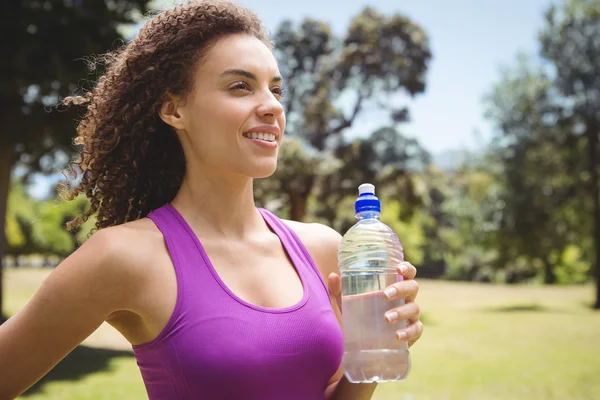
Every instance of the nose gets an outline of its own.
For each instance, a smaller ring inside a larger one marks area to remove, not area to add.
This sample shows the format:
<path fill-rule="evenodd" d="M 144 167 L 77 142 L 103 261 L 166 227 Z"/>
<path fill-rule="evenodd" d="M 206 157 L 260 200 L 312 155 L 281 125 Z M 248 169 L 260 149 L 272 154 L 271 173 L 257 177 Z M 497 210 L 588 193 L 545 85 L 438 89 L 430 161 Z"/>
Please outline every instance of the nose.
<path fill-rule="evenodd" d="M 277 99 L 273 93 L 269 91 L 262 102 L 256 110 L 259 117 L 266 118 L 264 117 L 275 119 L 279 118 L 284 112 L 281 102 Z"/>

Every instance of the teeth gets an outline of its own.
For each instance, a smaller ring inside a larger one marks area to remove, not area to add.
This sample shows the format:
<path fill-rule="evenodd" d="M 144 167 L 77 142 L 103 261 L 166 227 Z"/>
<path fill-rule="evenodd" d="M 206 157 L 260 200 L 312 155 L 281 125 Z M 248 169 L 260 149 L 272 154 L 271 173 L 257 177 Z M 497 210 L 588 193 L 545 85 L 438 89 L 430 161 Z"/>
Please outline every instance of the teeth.
<path fill-rule="evenodd" d="M 253 132 L 251 133 L 245 133 L 244 136 L 249 138 L 267 141 L 275 141 L 276 137 L 275 134 L 258 132 Z"/>

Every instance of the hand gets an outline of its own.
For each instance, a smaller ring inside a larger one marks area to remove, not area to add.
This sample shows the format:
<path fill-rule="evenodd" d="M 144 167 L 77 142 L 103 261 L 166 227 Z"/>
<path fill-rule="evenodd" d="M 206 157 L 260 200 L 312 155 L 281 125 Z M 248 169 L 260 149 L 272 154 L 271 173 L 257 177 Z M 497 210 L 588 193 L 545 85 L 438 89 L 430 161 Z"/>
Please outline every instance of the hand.
<path fill-rule="evenodd" d="M 413 279 L 416 275 L 416 268 L 408 262 L 404 262 L 397 266 L 398 274 L 402 276 L 403 280 L 393 284 L 384 290 L 386 297 L 390 300 L 405 299 L 405 304 L 397 308 L 390 310 L 385 314 L 386 320 L 390 323 L 394 323 L 405 320 L 407 321 L 407 326 L 403 329 L 397 330 L 397 338 L 402 341 L 408 341 L 409 348 L 421 337 L 423 330 L 423 325 L 419 318 L 420 314 L 420 310 L 418 304 L 414 302 L 419 290 L 418 283 Z"/>
<path fill-rule="evenodd" d="M 416 268 L 408 262 L 404 262 L 397 265 L 398 274 L 402 276 L 403 280 L 396 283 L 387 288 L 386 291 L 395 292 L 387 300 L 396 300 L 401 298 L 405 298 L 405 304 L 397 308 L 389 310 L 385 315 L 385 319 L 390 323 L 394 323 L 405 320 L 408 323 L 406 327 L 397 331 L 397 339 L 401 341 L 407 341 L 410 348 L 421 336 L 423 331 L 423 324 L 419 319 L 420 311 L 418 306 L 414 301 L 417 295 L 419 288 L 417 282 L 413 279 L 416 275 Z M 342 310 L 342 292 L 341 279 L 338 274 L 332 273 L 328 276 L 328 289 L 331 297 L 335 300 L 337 307 L 336 314 Z M 395 316 L 394 312 L 399 314 L 393 322 L 389 321 L 388 316 Z"/>

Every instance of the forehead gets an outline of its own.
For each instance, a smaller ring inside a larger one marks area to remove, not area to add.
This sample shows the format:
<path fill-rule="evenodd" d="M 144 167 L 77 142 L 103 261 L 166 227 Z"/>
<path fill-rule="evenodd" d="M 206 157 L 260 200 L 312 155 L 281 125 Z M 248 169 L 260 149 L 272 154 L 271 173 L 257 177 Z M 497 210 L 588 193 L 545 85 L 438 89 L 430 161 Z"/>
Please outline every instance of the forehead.
<path fill-rule="evenodd" d="M 205 60 L 199 70 L 207 75 L 219 75 L 224 71 L 228 69 L 241 69 L 246 70 L 266 79 L 270 79 L 274 76 L 279 75 L 279 69 L 275 58 L 267 46 L 258 39 L 252 36 L 246 35 L 230 35 L 218 40 L 210 49 L 206 55 Z"/>

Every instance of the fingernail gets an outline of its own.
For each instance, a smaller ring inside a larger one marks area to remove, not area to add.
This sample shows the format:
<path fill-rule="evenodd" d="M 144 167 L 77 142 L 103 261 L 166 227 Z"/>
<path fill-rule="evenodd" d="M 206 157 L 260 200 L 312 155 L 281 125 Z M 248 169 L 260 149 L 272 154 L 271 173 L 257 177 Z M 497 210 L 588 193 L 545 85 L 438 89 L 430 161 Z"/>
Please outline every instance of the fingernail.
<path fill-rule="evenodd" d="M 390 287 L 386 289 L 385 289 L 384 293 L 387 298 L 389 299 L 393 297 L 397 293 L 397 289 L 394 287 Z"/>
<path fill-rule="evenodd" d="M 406 274 L 404 273 L 408 272 L 408 267 L 405 263 L 401 263 L 399 267 L 400 268 L 400 272 L 403 274 Z"/>
<path fill-rule="evenodd" d="M 394 311 L 394 312 L 387 313 L 386 316 L 385 316 L 388 321 L 389 322 L 391 323 L 397 320 L 399 315 L 398 316 L 398 312 Z"/>
<path fill-rule="evenodd" d="M 406 339 L 407 335 L 408 334 L 404 331 L 400 331 L 402 332 L 397 332 L 396 337 L 397 335 L 398 340 L 400 340 L 402 341 Z"/>

